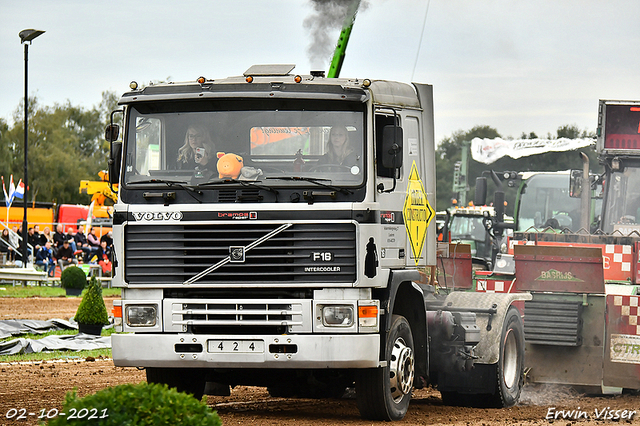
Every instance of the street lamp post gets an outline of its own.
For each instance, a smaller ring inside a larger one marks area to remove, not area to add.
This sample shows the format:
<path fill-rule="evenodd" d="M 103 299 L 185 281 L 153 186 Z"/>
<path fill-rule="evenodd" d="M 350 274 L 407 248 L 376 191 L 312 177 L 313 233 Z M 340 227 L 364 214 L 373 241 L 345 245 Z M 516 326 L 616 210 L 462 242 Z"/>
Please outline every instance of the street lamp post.
<path fill-rule="evenodd" d="M 22 226 L 22 236 L 23 240 L 22 253 L 22 257 L 23 267 L 27 267 L 28 253 L 28 238 L 27 205 L 28 181 L 27 177 L 28 169 L 27 161 L 28 157 L 28 47 L 32 40 L 44 33 L 44 31 L 29 29 L 20 31 L 19 36 L 24 47 L 25 74 L 24 79 L 25 90 L 24 105 L 24 180 L 23 180 L 25 189 L 23 197 L 24 206 L 24 210 Z"/>

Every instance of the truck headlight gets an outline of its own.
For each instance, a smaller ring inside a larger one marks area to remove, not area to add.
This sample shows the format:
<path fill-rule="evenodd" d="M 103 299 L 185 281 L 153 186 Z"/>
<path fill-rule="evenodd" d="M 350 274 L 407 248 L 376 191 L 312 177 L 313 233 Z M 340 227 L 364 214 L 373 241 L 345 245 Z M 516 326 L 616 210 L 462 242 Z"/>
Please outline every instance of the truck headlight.
<path fill-rule="evenodd" d="M 322 321 L 324 326 L 332 326 L 349 327 L 353 325 L 354 319 L 354 311 L 353 306 L 347 305 L 331 305 L 322 307 Z"/>
<path fill-rule="evenodd" d="M 131 327 L 153 327 L 156 325 L 157 317 L 157 305 L 127 305 L 125 312 L 126 313 L 125 318 L 126 324 Z"/>

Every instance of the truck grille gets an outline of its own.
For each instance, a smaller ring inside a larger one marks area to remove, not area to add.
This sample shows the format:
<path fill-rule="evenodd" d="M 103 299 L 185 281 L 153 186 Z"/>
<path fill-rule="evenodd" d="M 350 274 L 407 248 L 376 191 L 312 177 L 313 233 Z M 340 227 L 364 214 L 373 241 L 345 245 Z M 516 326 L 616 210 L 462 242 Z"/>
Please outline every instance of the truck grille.
<path fill-rule="evenodd" d="M 275 332 L 284 333 L 294 331 L 311 331 L 311 305 L 309 300 L 270 300 L 266 301 L 221 299 L 213 300 L 166 299 L 164 303 L 165 325 L 167 331 L 222 334 L 232 332 L 236 334 L 261 334 L 267 332 Z"/>
<path fill-rule="evenodd" d="M 315 224 L 295 224 L 245 252 L 243 261 L 226 263 L 197 280 L 196 284 L 257 284 L 290 283 L 302 284 L 355 282 L 356 276 L 355 224 L 350 223 L 319 223 Z M 159 225 L 130 224 L 125 227 L 125 279 L 131 284 L 180 284 L 230 256 L 230 247 L 246 247 L 278 228 L 279 224 L 247 223 Z M 326 253 L 321 256 L 316 255 L 314 260 L 314 253 Z"/>
<path fill-rule="evenodd" d="M 581 312 L 581 302 L 561 301 L 550 300 L 544 301 L 531 300 L 525 302 L 524 329 L 526 343 L 555 346 L 581 346 L 582 342 L 581 331 L 582 327 Z"/>

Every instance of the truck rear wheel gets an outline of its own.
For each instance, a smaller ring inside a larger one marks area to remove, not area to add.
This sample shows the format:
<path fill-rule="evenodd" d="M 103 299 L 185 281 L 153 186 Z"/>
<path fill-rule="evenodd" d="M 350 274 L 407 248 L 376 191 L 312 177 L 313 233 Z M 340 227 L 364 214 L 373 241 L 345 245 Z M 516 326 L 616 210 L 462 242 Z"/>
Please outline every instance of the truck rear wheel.
<path fill-rule="evenodd" d="M 411 328 L 405 317 L 394 314 L 385 349 L 385 358 L 387 365 L 381 368 L 359 370 L 356 381 L 356 402 L 361 415 L 364 419 L 390 421 L 400 420 L 405 416 L 409 405 L 415 372 L 414 351 L 414 345 Z"/>
<path fill-rule="evenodd" d="M 463 406 L 481 408 L 501 408 L 513 406 L 517 403 L 524 383 L 524 334 L 522 322 L 519 312 L 516 308 L 512 307 L 507 312 L 503 324 L 500 340 L 499 361 L 495 364 L 476 364 L 473 371 L 468 373 L 474 375 L 474 380 L 481 380 L 482 387 L 488 389 L 484 392 L 469 393 L 453 390 L 441 391 L 443 404 L 451 406 Z M 487 381 L 492 379 L 493 383 Z"/>
<path fill-rule="evenodd" d="M 492 396 L 493 406 L 500 408 L 513 406 L 517 403 L 524 383 L 524 346 L 525 346 L 523 325 L 519 312 L 516 308 L 512 307 L 507 311 L 503 325 L 500 344 L 500 356 L 497 367 L 497 376 L 496 391 Z"/>
<path fill-rule="evenodd" d="M 175 388 L 179 391 L 191 394 L 197 399 L 201 399 L 204 393 L 206 382 L 205 376 L 202 370 L 189 368 L 166 368 L 148 367 L 146 370 L 147 383 L 153 383 L 166 384 L 170 388 Z"/>

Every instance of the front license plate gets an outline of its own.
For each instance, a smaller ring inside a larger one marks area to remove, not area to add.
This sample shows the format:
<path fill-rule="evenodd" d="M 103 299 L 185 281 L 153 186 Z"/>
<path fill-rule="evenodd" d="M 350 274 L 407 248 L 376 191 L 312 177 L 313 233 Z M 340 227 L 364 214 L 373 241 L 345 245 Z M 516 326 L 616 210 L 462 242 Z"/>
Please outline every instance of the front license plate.
<path fill-rule="evenodd" d="M 264 353 L 264 342 L 260 340 L 208 340 L 208 352 L 211 353 Z"/>

